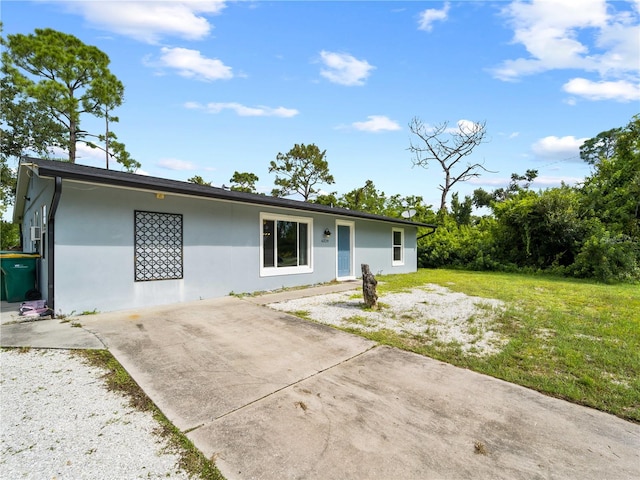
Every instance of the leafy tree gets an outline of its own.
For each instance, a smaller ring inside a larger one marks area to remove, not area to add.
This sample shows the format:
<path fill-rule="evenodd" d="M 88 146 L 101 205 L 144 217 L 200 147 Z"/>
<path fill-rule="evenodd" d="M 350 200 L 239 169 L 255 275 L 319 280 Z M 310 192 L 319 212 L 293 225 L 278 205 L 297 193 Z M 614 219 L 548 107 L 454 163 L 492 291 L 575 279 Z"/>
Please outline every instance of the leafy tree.
<path fill-rule="evenodd" d="M 295 144 L 293 148 L 285 154 L 279 152 L 275 160 L 270 162 L 269 173 L 276 172 L 275 186 L 281 187 L 272 190 L 272 196 L 283 197 L 295 193 L 300 194 L 306 202 L 320 192 L 314 186 L 321 184 L 335 184 L 334 178 L 329 172 L 328 163 L 325 158 L 326 150 L 322 151 L 314 144 L 307 145 L 303 144 Z"/>
<path fill-rule="evenodd" d="M 55 147 L 63 147 L 64 143 L 61 139 L 64 134 L 64 130 L 61 125 L 53 120 L 40 105 L 30 100 L 23 89 L 13 81 L 18 72 L 3 57 L 0 80 L 0 89 L 2 93 L 0 97 L 0 143 L 1 153 L 4 159 L 8 157 L 19 157 L 29 151 L 46 158 L 50 157 L 50 150 Z M 2 48 L 6 48 L 5 40 L 1 39 Z"/>
<path fill-rule="evenodd" d="M 109 74 L 104 78 L 98 79 L 95 83 L 95 90 L 98 97 L 102 99 L 105 103 L 98 105 L 95 111 L 96 116 L 104 118 L 105 124 L 105 133 L 97 135 L 91 134 L 88 132 L 79 130 L 80 133 L 86 136 L 95 138 L 105 146 L 103 147 L 90 141 L 84 142 L 90 147 L 102 150 L 105 154 L 106 169 L 109 169 L 109 163 L 111 159 L 115 159 L 119 163 L 123 165 L 127 171 L 134 172 L 141 167 L 140 163 L 133 159 L 127 151 L 125 145 L 117 140 L 117 136 L 110 128 L 111 122 L 118 122 L 120 119 L 112 114 L 113 110 L 122 104 L 124 96 L 124 87 L 113 74 Z"/>
<path fill-rule="evenodd" d="M 437 221 L 436 215 L 433 211 L 431 205 L 425 205 L 422 197 L 413 195 L 406 196 L 404 197 L 398 194 L 397 194 L 387 198 L 385 205 L 384 215 L 398 218 L 403 216 L 403 213 L 413 209 L 415 213 L 411 218 L 411 220 L 417 222 L 435 224 Z"/>
<path fill-rule="evenodd" d="M 580 158 L 584 161 L 591 165 L 596 165 L 602 160 L 607 160 L 613 157 L 618 137 L 623 129 L 620 128 L 615 128 L 600 133 L 595 137 L 585 141 L 580 147 Z"/>
<path fill-rule="evenodd" d="M 32 104 L 31 109 L 46 115 L 46 121 L 34 124 L 24 121 L 17 123 L 28 127 L 28 136 L 36 138 L 45 134 L 48 138 L 46 146 L 62 146 L 68 151 L 68 161 L 75 163 L 77 142 L 92 143 L 87 139 L 88 133 L 80 129 L 82 116 L 86 114 L 103 117 L 109 122 L 117 121 L 117 117 L 111 116 L 111 111 L 122 103 L 124 88 L 108 68 L 110 61 L 107 55 L 96 47 L 86 45 L 75 36 L 48 29 L 35 29 L 35 34 L 22 34 L 8 35 L 2 57 L 7 82 L 17 91 L 13 98 Z M 122 144 L 117 142 L 108 128 L 103 137 L 107 158 L 112 155 L 127 168 L 134 169 L 140 165 L 130 157 Z M 52 129 L 42 131 L 43 123 L 57 126 Z M 23 102 L 20 111 L 29 114 Z"/>
<path fill-rule="evenodd" d="M 458 225 L 471 225 L 473 206 L 473 199 L 469 196 L 465 196 L 464 201 L 460 202 L 458 197 L 458 193 L 456 192 L 452 194 L 452 216 Z"/>
<path fill-rule="evenodd" d="M 15 68 L 4 61 L 4 56 L 0 72 L 0 127 L 0 170 L 1 174 L 0 193 L 0 214 L 6 212 L 7 206 L 14 203 L 16 177 L 16 173 L 9 163 L 11 157 L 17 159 L 28 152 L 32 152 L 44 158 L 49 158 L 51 149 L 63 145 L 57 140 L 63 132 L 60 125 L 55 122 L 35 103 L 30 101 L 21 88 L 12 81 L 15 73 Z M 6 42 L 4 38 L 0 38 L 0 45 L 6 50 Z"/>
<path fill-rule="evenodd" d="M 186 180 L 188 181 L 187 182 L 193 183 L 195 184 L 207 186 L 212 186 L 211 182 L 206 182 L 201 176 L 197 175 L 196 175 Z"/>
<path fill-rule="evenodd" d="M 497 258 L 498 254 L 494 243 L 492 234 L 495 223 L 494 219 L 490 217 L 480 219 L 475 225 L 459 225 L 453 216 L 441 211 L 439 215 L 438 227 L 434 233 L 423 237 L 418 240 L 418 267 L 423 268 L 465 268 L 475 270 L 501 270 L 514 269 L 513 266 L 506 267 Z"/>
<path fill-rule="evenodd" d="M 15 197 L 16 181 L 17 183 L 16 175 L 9 166 L 7 160 L 3 157 L 0 163 L 0 217 L 6 212 L 8 205 L 14 204 Z"/>
<path fill-rule="evenodd" d="M 234 191 L 238 191 L 248 193 L 257 193 L 255 184 L 259 181 L 259 177 L 253 173 L 245 172 L 241 172 L 235 171 L 230 181 L 232 183 L 231 190 Z"/>
<path fill-rule="evenodd" d="M 456 131 L 451 132 L 448 128 L 448 122 L 444 122 L 431 128 L 426 125 L 415 116 L 409 124 L 410 131 L 421 141 L 417 144 L 411 141 L 409 149 L 414 155 L 413 164 L 427 169 L 430 163 L 435 162 L 439 165 L 444 175 L 444 180 L 439 186 L 441 192 L 440 211 L 446 211 L 447 199 L 451 190 L 457 183 L 467 181 L 472 178 L 481 176 L 480 170 L 489 171 L 484 168 L 483 163 L 462 163 L 463 159 L 470 155 L 477 146 L 485 142 L 486 132 L 486 122 L 468 124 L 460 122 Z"/>
<path fill-rule="evenodd" d="M 579 193 L 574 189 L 565 185 L 558 188 L 548 189 L 539 193 L 531 191 L 522 191 L 518 196 L 493 205 L 497 226 L 494 236 L 498 250 L 502 252 L 504 261 L 514 263 L 520 266 L 526 266 L 545 269 L 554 266 L 567 266 L 572 264 L 586 233 L 586 226 L 580 203 Z"/>
<path fill-rule="evenodd" d="M 341 205 L 340 200 L 336 196 L 337 192 L 330 192 L 332 193 L 321 194 L 316 196 L 312 201 L 314 203 L 334 207 L 340 207 Z"/>
<path fill-rule="evenodd" d="M 376 189 L 374 184 L 371 180 L 367 180 L 364 186 L 353 190 L 344 194 L 340 199 L 340 206 L 351 210 L 371 213 L 376 214 L 383 214 L 385 210 L 386 197 L 384 193 Z"/>
<path fill-rule="evenodd" d="M 474 190 L 472 198 L 473 205 L 479 208 L 484 207 L 491 207 L 495 200 L 493 192 L 488 192 L 482 188 L 478 188 Z"/>
<path fill-rule="evenodd" d="M 571 269 L 571 273 L 577 276 L 594 277 L 602 281 L 631 281 L 640 279 L 640 115 L 635 115 L 625 127 L 612 129 L 601 133 L 586 142 L 581 149 L 581 157 L 593 166 L 593 172 L 585 181 L 580 190 L 582 205 L 589 219 L 589 232 Z"/>
<path fill-rule="evenodd" d="M 15 249 L 19 248 L 20 244 L 19 229 L 19 225 L 4 220 L 0 220 L 0 250 L 6 250 Z"/>
<path fill-rule="evenodd" d="M 491 192 L 488 192 L 481 188 L 474 190 L 472 202 L 477 207 L 491 207 L 494 202 L 501 202 L 517 196 L 520 192 L 528 190 L 531 184 L 538 175 L 538 170 L 528 169 L 523 176 L 512 172 L 509 184 L 506 188 L 498 188 Z"/>
<path fill-rule="evenodd" d="M 585 181 L 582 189 L 584 206 L 591 215 L 598 217 L 610 232 L 626 234 L 640 241 L 640 115 L 636 115 L 624 128 L 610 130 L 600 135 L 615 131 L 615 145 L 611 156 L 600 155 L 594 163 L 594 171 Z"/>

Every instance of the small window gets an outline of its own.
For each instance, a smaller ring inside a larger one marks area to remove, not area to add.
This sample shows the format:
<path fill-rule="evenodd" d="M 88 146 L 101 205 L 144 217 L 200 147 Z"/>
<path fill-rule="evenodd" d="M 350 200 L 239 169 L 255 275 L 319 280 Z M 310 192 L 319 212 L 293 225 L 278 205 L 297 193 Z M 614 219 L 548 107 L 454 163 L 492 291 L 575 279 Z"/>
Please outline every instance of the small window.
<path fill-rule="evenodd" d="M 392 242 L 393 256 L 392 265 L 396 266 L 399 265 L 404 265 L 404 230 L 394 228 L 392 231 Z"/>
<path fill-rule="evenodd" d="M 183 248 L 182 215 L 140 211 L 135 211 L 135 246 L 134 250 L 135 266 L 135 281 L 143 281 L 177 279 L 183 278 Z"/>
<path fill-rule="evenodd" d="M 274 216 L 262 213 L 261 217 L 262 231 L 261 254 L 261 276 L 311 272 L 311 243 L 312 219 L 307 218 L 283 216 Z"/>

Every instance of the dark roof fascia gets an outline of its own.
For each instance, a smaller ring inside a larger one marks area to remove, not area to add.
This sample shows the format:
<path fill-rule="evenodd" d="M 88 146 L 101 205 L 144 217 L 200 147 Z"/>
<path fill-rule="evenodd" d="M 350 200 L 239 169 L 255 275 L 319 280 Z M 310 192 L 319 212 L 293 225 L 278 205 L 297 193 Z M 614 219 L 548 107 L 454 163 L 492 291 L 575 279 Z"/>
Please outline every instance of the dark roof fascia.
<path fill-rule="evenodd" d="M 38 175 L 42 177 L 59 177 L 71 180 L 153 191 L 160 193 L 169 193 L 261 205 L 357 218 L 421 227 L 435 228 L 435 225 L 413 222 L 409 220 L 395 218 L 295 200 L 256 194 L 233 191 L 220 188 L 190 183 L 181 181 L 111 170 L 59 161 L 46 160 L 28 157 L 22 157 L 22 163 L 29 164 L 37 167 Z"/>

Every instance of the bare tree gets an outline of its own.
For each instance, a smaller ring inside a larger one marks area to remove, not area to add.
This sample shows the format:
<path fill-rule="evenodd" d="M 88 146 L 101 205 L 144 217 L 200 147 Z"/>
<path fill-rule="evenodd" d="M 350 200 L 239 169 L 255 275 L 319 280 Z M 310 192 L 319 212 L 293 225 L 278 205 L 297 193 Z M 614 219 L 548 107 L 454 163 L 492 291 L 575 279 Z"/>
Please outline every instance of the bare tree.
<path fill-rule="evenodd" d="M 486 122 L 475 123 L 463 121 L 459 122 L 456 129 L 448 129 L 448 122 L 444 122 L 433 127 L 426 126 L 418 117 L 414 117 L 409 124 L 410 131 L 420 140 L 420 144 L 415 144 L 411 140 L 409 149 L 414 155 L 413 164 L 427 169 L 430 162 L 434 161 L 439 164 L 444 174 L 444 182 L 439 187 L 441 194 L 440 210 L 445 210 L 449 193 L 454 185 L 480 176 L 480 170 L 489 171 L 480 163 L 461 163 L 464 158 L 471 154 L 475 147 L 485 142 L 486 130 Z"/>

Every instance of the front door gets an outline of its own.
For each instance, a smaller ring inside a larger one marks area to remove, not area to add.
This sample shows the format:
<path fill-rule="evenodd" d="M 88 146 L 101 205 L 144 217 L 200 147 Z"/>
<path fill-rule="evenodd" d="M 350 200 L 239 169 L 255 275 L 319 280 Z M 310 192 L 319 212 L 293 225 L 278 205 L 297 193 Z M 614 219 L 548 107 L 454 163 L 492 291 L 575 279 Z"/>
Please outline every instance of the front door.
<path fill-rule="evenodd" d="M 353 277 L 352 264 L 353 264 L 352 257 L 353 254 L 352 249 L 352 229 L 351 225 L 339 224 L 337 226 L 337 278 Z"/>

